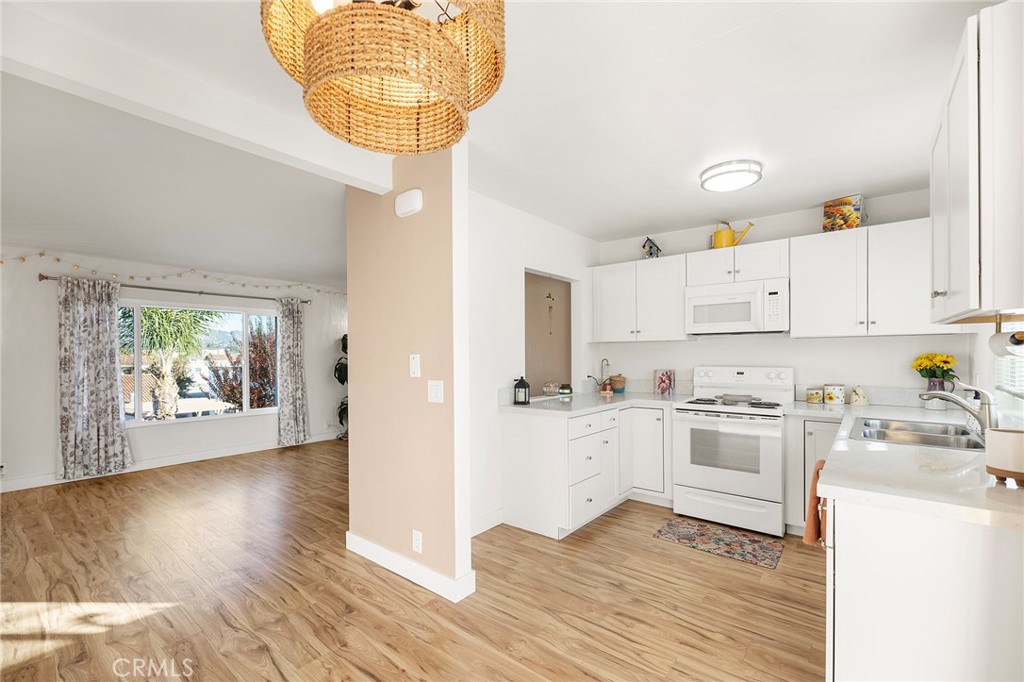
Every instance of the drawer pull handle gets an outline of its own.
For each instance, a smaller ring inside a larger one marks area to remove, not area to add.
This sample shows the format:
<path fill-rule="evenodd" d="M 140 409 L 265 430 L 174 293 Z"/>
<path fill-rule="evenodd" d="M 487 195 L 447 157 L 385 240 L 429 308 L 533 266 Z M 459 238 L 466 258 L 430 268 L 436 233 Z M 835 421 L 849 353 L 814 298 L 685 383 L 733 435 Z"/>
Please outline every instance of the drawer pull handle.
<path fill-rule="evenodd" d="M 608 440 L 604 440 L 603 443 L 605 445 L 609 444 L 609 441 Z"/>
<path fill-rule="evenodd" d="M 592 503 L 593 501 L 593 499 L 589 497 L 585 499 L 587 503 Z"/>
<path fill-rule="evenodd" d="M 587 455 L 585 459 L 587 461 L 591 461 L 593 459 L 592 456 Z"/>
<path fill-rule="evenodd" d="M 592 426 L 592 424 L 588 423 L 584 426 L 586 426 L 586 428 L 591 428 Z"/>
<path fill-rule="evenodd" d="M 659 417 L 657 418 L 656 419 L 657 422 L 661 422 L 663 418 Z"/>
<path fill-rule="evenodd" d="M 931 298 L 946 297 L 948 296 L 948 291 L 937 291 L 937 290 L 931 292 Z"/>

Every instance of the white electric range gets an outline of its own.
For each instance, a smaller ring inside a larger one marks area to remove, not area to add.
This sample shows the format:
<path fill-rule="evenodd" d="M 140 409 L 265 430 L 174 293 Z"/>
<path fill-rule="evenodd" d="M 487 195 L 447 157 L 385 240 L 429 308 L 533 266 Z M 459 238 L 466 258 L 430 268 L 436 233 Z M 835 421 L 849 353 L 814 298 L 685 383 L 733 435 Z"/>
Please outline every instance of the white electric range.
<path fill-rule="evenodd" d="M 795 388 L 792 368 L 699 366 L 693 370 L 694 400 L 674 403 L 673 506 L 676 513 L 781 536 L 785 531 L 782 503 L 783 495 L 783 404 L 794 400 Z"/>

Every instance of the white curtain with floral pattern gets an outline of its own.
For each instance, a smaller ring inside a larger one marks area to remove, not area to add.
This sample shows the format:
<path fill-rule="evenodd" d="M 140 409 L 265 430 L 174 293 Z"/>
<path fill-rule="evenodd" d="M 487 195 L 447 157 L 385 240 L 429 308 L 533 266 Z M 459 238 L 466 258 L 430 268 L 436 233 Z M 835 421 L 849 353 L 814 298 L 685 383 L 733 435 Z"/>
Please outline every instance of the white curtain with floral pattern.
<path fill-rule="evenodd" d="M 308 406 L 304 367 L 304 337 L 303 304 L 301 300 L 296 298 L 279 299 L 279 313 L 278 317 L 279 333 L 279 445 L 284 446 L 298 445 L 306 441 L 309 436 Z"/>
<path fill-rule="evenodd" d="M 133 465 L 124 427 L 118 333 L 118 293 L 120 285 L 113 282 L 62 277 L 59 282 L 58 298 L 59 356 L 59 435 L 62 466 L 60 478 L 68 480 L 123 471 Z"/>

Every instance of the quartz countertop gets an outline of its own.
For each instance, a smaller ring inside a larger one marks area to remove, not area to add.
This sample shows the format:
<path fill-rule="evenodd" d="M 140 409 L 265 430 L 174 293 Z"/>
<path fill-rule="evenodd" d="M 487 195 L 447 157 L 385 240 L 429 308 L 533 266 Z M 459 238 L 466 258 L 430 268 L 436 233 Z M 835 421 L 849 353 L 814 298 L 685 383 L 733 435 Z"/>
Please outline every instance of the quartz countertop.
<path fill-rule="evenodd" d="M 967 414 L 958 409 L 939 411 L 911 407 L 863 406 L 847 406 L 843 408 L 843 420 L 819 481 L 819 494 L 824 497 L 932 515 L 959 521 L 1020 530 L 1024 530 L 1024 490 L 1017 488 L 1014 483 L 1000 484 L 986 472 L 984 451 L 966 451 L 907 444 L 885 443 L 850 438 L 854 422 L 860 417 L 963 424 Z"/>
<path fill-rule="evenodd" d="M 568 396 L 532 398 L 530 405 L 505 405 L 500 408 L 501 412 L 511 413 L 545 415 L 569 417 L 580 416 L 605 410 L 614 407 L 655 406 L 659 407 L 670 406 L 674 402 L 692 399 L 692 395 L 663 395 L 654 393 L 634 392 L 626 392 L 621 394 L 603 395 L 597 392 L 574 393 Z"/>

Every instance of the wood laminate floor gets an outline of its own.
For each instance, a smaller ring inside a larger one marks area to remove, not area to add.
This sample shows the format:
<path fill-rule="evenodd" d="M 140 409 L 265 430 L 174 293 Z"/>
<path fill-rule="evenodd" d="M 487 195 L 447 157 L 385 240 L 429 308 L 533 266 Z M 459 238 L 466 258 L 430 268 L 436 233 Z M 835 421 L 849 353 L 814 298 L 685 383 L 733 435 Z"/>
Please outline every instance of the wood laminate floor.
<path fill-rule="evenodd" d="M 824 672 L 824 555 L 789 538 L 777 570 L 766 570 L 651 537 L 671 515 L 671 510 L 629 501 L 560 543 L 502 525 L 473 539 L 473 565 L 477 572 L 477 592 L 456 606 L 345 550 L 347 525 L 347 448 L 342 442 L 326 442 L 0 495 L 3 680 L 239 680 L 419 679 L 424 680 L 821 680 Z M 132 672 L 135 658 L 146 663 Z"/>

